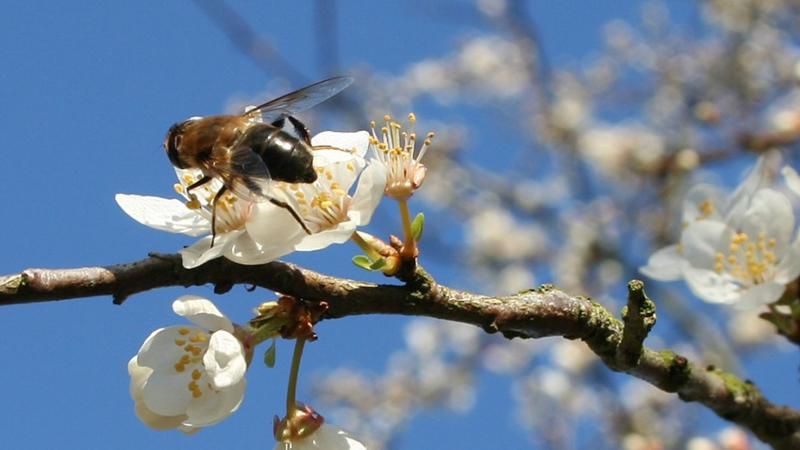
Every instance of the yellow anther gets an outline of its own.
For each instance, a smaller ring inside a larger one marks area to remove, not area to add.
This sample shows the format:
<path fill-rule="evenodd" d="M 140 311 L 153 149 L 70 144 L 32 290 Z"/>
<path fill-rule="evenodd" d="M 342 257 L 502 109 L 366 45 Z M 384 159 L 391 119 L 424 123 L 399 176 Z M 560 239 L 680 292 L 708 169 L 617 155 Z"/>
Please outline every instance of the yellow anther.
<path fill-rule="evenodd" d="M 186 174 L 182 176 L 182 180 L 183 180 L 185 184 L 189 184 L 193 183 L 194 179 L 191 175 L 187 174 Z"/>
<path fill-rule="evenodd" d="M 196 333 L 190 337 L 190 341 L 195 343 L 200 342 L 205 342 L 207 339 L 207 335 L 203 332 L 198 332 Z"/>
<path fill-rule="evenodd" d="M 735 255 L 729 255 L 727 259 L 727 262 L 731 265 L 735 265 L 739 262 L 738 261 Z"/>
<path fill-rule="evenodd" d="M 390 115 L 387 114 L 383 116 L 384 121 L 388 122 L 389 121 L 392 119 Z"/>
<path fill-rule="evenodd" d="M 176 339 L 174 342 L 176 343 L 174 344 L 180 347 L 186 344 L 186 341 L 182 339 Z"/>
<path fill-rule="evenodd" d="M 715 207 L 712 201 L 708 199 L 706 199 L 698 205 L 699 215 L 698 219 L 705 219 L 711 216 L 715 210 Z"/>
<path fill-rule="evenodd" d="M 174 365 L 175 370 L 180 373 L 185 371 L 185 366 L 183 363 L 179 362 Z"/>
<path fill-rule="evenodd" d="M 374 129 L 376 125 L 376 122 L 373 120 L 371 120 L 370 123 L 370 128 L 373 128 Z"/>
<path fill-rule="evenodd" d="M 196 196 L 192 195 L 191 195 L 190 200 L 186 201 L 185 206 L 189 209 L 193 210 L 200 209 L 201 205 Z"/>
<path fill-rule="evenodd" d="M 174 186 L 173 185 L 175 191 L 179 194 L 183 194 L 185 190 L 184 186 L 183 185 L 179 183 L 175 183 Z"/>
<path fill-rule="evenodd" d="M 198 380 L 200 377 L 201 379 L 202 374 L 198 369 L 194 369 L 191 374 L 192 380 Z"/>
<path fill-rule="evenodd" d="M 192 331 L 188 328 L 186 327 L 182 327 L 178 329 L 178 333 L 181 335 L 186 335 Z"/>
<path fill-rule="evenodd" d="M 190 356 L 186 354 L 183 354 L 180 359 L 179 362 L 183 363 L 184 364 L 188 364 L 190 361 Z"/>
<path fill-rule="evenodd" d="M 416 122 L 416 117 L 414 113 L 412 112 L 408 114 L 408 118 L 409 122 L 413 123 Z"/>

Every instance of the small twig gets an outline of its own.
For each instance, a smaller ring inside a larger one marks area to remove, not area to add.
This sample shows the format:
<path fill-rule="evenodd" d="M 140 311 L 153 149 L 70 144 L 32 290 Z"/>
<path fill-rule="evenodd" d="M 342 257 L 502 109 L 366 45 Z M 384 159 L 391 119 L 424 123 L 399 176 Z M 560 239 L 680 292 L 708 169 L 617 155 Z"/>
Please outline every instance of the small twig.
<path fill-rule="evenodd" d="M 618 361 L 625 366 L 634 366 L 638 363 L 641 356 L 644 341 L 656 322 L 656 312 L 655 305 L 645 294 L 643 281 L 633 280 L 628 283 L 628 296 L 627 305 L 623 312 L 623 319 L 624 326 L 621 341 L 618 350 Z"/>

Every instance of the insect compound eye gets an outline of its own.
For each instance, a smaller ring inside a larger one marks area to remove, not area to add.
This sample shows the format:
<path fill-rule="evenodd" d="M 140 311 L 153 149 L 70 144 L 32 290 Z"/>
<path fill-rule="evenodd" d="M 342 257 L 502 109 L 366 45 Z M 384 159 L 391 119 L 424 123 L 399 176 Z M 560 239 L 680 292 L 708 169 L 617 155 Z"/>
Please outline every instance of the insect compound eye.
<path fill-rule="evenodd" d="M 186 168 L 181 159 L 179 153 L 179 149 L 182 139 L 183 127 L 183 123 L 178 124 L 174 124 L 169 130 L 163 144 L 171 163 L 178 168 Z"/>

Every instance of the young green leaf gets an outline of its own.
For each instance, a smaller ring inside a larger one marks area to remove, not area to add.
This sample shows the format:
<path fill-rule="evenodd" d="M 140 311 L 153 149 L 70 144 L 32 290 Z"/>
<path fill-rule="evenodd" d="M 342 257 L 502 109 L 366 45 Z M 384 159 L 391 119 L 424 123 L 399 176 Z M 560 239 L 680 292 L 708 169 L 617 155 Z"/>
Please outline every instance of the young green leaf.
<path fill-rule="evenodd" d="M 425 218 L 423 213 L 418 213 L 415 217 L 411 224 L 411 233 L 416 243 L 420 241 L 423 233 L 424 227 Z"/>
<path fill-rule="evenodd" d="M 277 340 L 273 339 L 270 345 L 265 352 L 264 357 L 264 362 L 268 368 L 272 368 L 275 366 L 276 358 L 276 341 Z"/>

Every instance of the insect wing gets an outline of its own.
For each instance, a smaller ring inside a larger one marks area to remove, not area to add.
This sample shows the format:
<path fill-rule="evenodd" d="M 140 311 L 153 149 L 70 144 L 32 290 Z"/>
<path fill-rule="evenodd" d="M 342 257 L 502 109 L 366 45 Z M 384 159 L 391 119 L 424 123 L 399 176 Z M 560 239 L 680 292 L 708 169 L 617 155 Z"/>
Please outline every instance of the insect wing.
<path fill-rule="evenodd" d="M 214 169 L 222 179 L 226 187 L 243 199 L 256 202 L 262 202 L 269 201 L 270 197 L 271 181 L 268 169 L 263 160 L 248 146 L 238 146 L 230 151 L 228 162 L 224 165 L 215 165 Z"/>
<path fill-rule="evenodd" d="M 318 82 L 287 94 L 265 103 L 254 108 L 245 113 L 245 116 L 257 117 L 260 115 L 264 122 L 271 122 L 280 117 L 286 115 L 293 115 L 296 113 L 304 111 L 332 97 L 348 87 L 355 80 L 350 77 L 335 77 Z"/>

